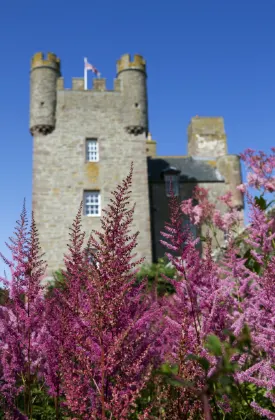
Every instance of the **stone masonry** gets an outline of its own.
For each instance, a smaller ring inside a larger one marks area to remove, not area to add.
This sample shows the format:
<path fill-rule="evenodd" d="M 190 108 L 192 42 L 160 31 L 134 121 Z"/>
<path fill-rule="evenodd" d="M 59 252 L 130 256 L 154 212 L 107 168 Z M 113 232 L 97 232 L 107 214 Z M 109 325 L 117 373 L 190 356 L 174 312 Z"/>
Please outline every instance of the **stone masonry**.
<path fill-rule="evenodd" d="M 233 193 L 234 205 L 243 213 L 243 197 L 235 188 L 241 181 L 240 161 L 238 155 L 227 155 L 227 144 L 223 118 L 197 117 L 192 118 L 188 130 L 188 156 L 157 156 L 156 143 L 148 131 L 148 113 L 146 75 L 146 65 L 142 56 L 135 55 L 132 61 L 127 53 L 117 63 L 117 77 L 114 81 L 114 89 L 107 91 L 105 79 L 94 78 L 92 89 L 84 90 L 84 80 L 80 78 L 72 78 L 72 89 L 65 89 L 60 70 L 60 60 L 53 54 L 49 53 L 45 59 L 42 53 L 36 53 L 31 61 L 30 130 L 33 137 L 33 210 L 39 233 L 41 246 L 48 264 L 48 277 L 54 271 L 63 267 L 63 259 L 69 239 L 69 229 L 83 199 L 85 191 L 100 191 L 101 209 L 106 207 L 113 191 L 121 180 L 128 175 L 131 163 L 134 162 L 134 169 L 132 193 L 132 204 L 136 203 L 133 231 L 139 230 L 137 253 L 139 257 L 145 257 L 148 263 L 162 256 L 165 251 L 160 244 L 160 232 L 168 218 L 168 199 L 165 189 L 165 171 L 172 170 L 178 174 L 180 200 L 190 198 L 195 185 L 209 188 L 211 199 L 217 203 L 217 197 L 229 190 Z M 96 139 L 99 147 L 99 159 L 95 162 L 86 161 L 86 139 Z M 88 236 L 92 229 L 100 230 L 100 216 L 90 216 L 83 214 L 82 225 Z"/>
<path fill-rule="evenodd" d="M 73 79 L 72 89 L 64 89 L 63 80 L 60 76 L 60 63 L 55 55 L 49 53 L 46 59 L 40 53 L 33 56 L 31 75 L 31 104 L 30 129 L 33 136 L 33 210 L 39 233 L 41 246 L 48 264 L 48 276 L 53 271 L 63 266 L 63 258 L 69 238 L 69 229 L 83 199 L 83 195 L 86 190 L 100 191 L 102 208 L 106 207 L 111 197 L 111 193 L 129 172 L 132 160 L 134 164 L 132 195 L 132 203 L 136 204 L 133 230 L 140 230 L 137 252 L 139 257 L 144 256 L 150 263 L 151 259 L 151 240 L 146 153 L 145 146 L 148 127 L 146 81 L 146 70 L 144 60 L 139 56 L 135 56 L 133 62 L 127 54 L 118 63 L 118 75 L 112 92 L 105 89 L 105 80 L 94 79 L 94 90 L 84 90 L 83 79 Z M 94 138 L 98 140 L 99 150 L 99 162 L 87 162 L 85 158 L 85 143 L 87 138 Z M 83 216 L 83 229 L 89 234 L 92 229 L 100 230 L 100 217 Z"/>
<path fill-rule="evenodd" d="M 164 177 L 165 171 L 171 169 L 178 172 L 178 180 L 179 184 L 178 193 L 180 201 L 188 199 L 192 196 L 194 188 L 198 186 L 208 189 L 210 201 L 214 203 L 219 210 L 225 212 L 225 205 L 217 198 L 231 190 L 233 205 L 239 210 L 241 225 L 243 221 L 243 212 L 244 204 L 242 194 L 236 188 L 242 181 L 239 155 L 227 155 L 227 140 L 222 117 L 197 117 L 192 118 L 188 128 L 188 155 L 180 156 L 158 156 L 156 152 L 156 142 L 149 136 L 146 143 L 148 158 L 148 175 L 151 210 L 152 250 L 154 260 L 162 257 L 165 251 L 160 243 L 162 238 L 160 232 L 169 217 L 169 208 Z M 213 248 L 223 244 L 225 238 L 223 232 L 218 232 L 216 239 L 213 239 Z M 208 229 L 204 225 L 201 232 L 195 226 L 191 226 L 192 234 L 205 236 Z"/>

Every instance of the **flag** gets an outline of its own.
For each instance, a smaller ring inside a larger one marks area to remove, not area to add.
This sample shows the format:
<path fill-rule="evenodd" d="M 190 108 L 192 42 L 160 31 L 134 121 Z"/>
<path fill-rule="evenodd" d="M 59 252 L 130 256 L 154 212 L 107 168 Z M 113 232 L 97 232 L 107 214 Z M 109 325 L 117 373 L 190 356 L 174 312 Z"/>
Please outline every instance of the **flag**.
<path fill-rule="evenodd" d="M 95 74 L 98 76 L 100 76 L 100 74 L 98 70 L 99 69 L 97 69 L 91 64 L 87 61 L 87 58 L 84 58 L 84 66 L 85 70 L 90 70 Z"/>

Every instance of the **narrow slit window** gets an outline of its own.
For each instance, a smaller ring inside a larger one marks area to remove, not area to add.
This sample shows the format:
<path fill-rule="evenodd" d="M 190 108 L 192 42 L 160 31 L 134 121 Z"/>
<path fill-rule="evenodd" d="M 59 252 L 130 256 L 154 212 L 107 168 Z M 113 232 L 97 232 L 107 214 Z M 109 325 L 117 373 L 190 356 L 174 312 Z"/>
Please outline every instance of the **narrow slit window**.
<path fill-rule="evenodd" d="M 165 182 L 166 192 L 166 196 L 169 197 L 173 194 L 174 196 L 178 196 L 179 194 L 179 176 L 177 175 L 172 175 L 168 174 L 166 175 L 165 176 Z"/>
<path fill-rule="evenodd" d="M 85 191 L 84 194 L 84 215 L 93 217 L 100 216 L 101 210 L 101 201 L 100 192 L 98 191 Z"/>
<path fill-rule="evenodd" d="M 89 162 L 98 162 L 99 160 L 98 142 L 97 139 L 86 139 L 86 161 Z"/>

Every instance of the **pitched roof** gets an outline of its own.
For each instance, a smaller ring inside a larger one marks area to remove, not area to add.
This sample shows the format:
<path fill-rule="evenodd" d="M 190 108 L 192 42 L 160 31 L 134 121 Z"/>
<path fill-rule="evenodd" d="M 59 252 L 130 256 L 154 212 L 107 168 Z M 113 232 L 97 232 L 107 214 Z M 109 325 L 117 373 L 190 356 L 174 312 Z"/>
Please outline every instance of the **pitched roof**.
<path fill-rule="evenodd" d="M 190 156 L 176 157 L 171 157 L 162 156 L 154 158 L 148 158 L 148 174 L 150 182 L 157 182 L 163 180 L 161 172 L 171 167 L 180 171 L 180 182 L 224 182 L 224 179 L 217 169 L 215 160 L 196 158 Z"/>

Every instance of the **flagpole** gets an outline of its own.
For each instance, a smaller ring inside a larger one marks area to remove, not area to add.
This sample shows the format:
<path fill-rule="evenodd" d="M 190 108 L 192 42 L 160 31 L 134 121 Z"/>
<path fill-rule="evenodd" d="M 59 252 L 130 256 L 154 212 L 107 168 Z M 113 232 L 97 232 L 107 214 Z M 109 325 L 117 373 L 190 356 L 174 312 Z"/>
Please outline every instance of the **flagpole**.
<path fill-rule="evenodd" d="M 84 58 L 84 90 L 87 90 L 88 89 L 87 76 L 87 69 L 85 63 L 86 65 L 87 59 L 88 58 Z"/>

